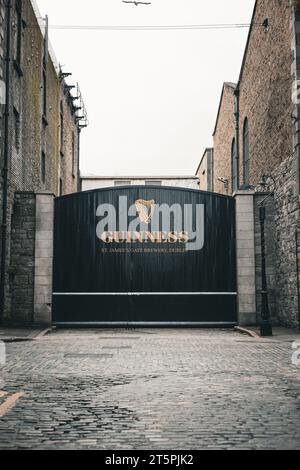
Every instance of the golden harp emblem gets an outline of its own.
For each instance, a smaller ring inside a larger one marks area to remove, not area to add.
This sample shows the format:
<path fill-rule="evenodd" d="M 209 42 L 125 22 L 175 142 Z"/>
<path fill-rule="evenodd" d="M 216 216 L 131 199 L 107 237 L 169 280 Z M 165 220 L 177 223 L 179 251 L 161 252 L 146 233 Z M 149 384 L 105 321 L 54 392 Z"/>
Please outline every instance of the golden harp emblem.
<path fill-rule="evenodd" d="M 140 199 L 135 202 L 135 205 L 140 218 L 141 222 L 148 224 L 151 220 L 153 216 L 155 209 L 155 201 L 153 200 L 148 201 Z"/>

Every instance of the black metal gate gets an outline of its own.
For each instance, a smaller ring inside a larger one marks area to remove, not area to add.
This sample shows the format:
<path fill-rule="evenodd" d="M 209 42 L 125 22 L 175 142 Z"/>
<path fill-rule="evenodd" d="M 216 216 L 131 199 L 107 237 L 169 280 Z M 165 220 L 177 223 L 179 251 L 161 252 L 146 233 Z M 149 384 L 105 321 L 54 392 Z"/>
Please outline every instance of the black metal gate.
<path fill-rule="evenodd" d="M 237 309 L 235 241 L 235 202 L 233 198 L 201 191 L 166 187 L 133 186 L 133 187 L 112 188 L 80 193 L 57 198 L 55 204 L 53 304 L 54 324 L 59 325 L 139 326 L 170 325 L 234 325 L 237 320 Z M 105 219 L 109 214 L 115 217 L 115 226 L 104 228 Z M 139 219 L 140 224 L 133 230 L 130 225 Z M 169 216 L 166 230 L 164 212 Z M 153 230 L 154 218 L 157 224 Z"/>

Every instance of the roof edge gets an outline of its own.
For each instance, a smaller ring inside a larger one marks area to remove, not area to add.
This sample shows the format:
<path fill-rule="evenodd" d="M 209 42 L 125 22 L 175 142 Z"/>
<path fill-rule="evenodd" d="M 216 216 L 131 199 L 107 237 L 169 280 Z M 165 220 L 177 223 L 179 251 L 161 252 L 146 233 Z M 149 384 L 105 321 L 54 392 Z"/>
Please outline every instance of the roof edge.
<path fill-rule="evenodd" d="M 199 170 L 204 158 L 208 151 L 214 151 L 214 148 L 212 147 L 207 147 L 207 149 L 206 147 L 202 156 L 199 164 L 196 171 L 196 178 L 198 174 L 198 172 Z"/>
<path fill-rule="evenodd" d="M 102 176 L 92 175 L 84 176 L 86 175 L 81 175 L 81 180 L 159 180 L 157 179 L 165 180 L 172 179 L 176 180 L 189 179 L 198 179 L 197 176 L 193 175 L 189 175 L 183 176 L 180 175 L 176 176 L 168 176 L 163 175 L 153 176 L 120 176 Z"/>
<path fill-rule="evenodd" d="M 250 43 L 251 38 L 252 34 L 255 16 L 257 11 L 258 1 L 259 0 L 256 0 L 255 3 L 253 12 L 251 20 L 251 25 L 249 31 L 245 49 L 242 62 L 240 73 L 238 81 L 237 88 L 239 88 L 243 75 L 244 70 L 247 57 Z"/>
<path fill-rule="evenodd" d="M 213 133 L 213 137 L 215 135 L 217 128 L 219 120 L 221 110 L 224 94 L 224 92 L 225 88 L 229 88 L 233 90 L 236 90 L 238 86 L 239 85 L 229 82 L 224 82 L 223 85 L 222 89 L 221 96 L 219 103 L 218 111 L 215 125 Z"/>

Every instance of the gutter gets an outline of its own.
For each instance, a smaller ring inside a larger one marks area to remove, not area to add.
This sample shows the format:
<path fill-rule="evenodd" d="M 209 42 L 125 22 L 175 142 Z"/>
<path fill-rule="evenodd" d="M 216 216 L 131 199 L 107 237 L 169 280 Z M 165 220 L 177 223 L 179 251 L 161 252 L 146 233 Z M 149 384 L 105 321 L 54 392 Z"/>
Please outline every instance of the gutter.
<path fill-rule="evenodd" d="M 0 324 L 3 319 L 5 303 L 5 285 L 6 263 L 7 235 L 8 202 L 8 193 L 9 151 L 9 129 L 10 107 L 10 75 L 11 53 L 11 13 L 12 5 L 11 0 L 7 0 L 6 5 L 6 12 L 7 16 L 6 21 L 6 26 L 7 30 L 6 35 L 6 55 L 5 59 L 6 67 L 5 79 L 6 83 L 6 97 L 4 117 L 5 121 L 4 130 L 4 152 L 2 173 L 3 181 L 2 221 L 1 232 L 2 237 L 1 248 L 0 288 Z"/>

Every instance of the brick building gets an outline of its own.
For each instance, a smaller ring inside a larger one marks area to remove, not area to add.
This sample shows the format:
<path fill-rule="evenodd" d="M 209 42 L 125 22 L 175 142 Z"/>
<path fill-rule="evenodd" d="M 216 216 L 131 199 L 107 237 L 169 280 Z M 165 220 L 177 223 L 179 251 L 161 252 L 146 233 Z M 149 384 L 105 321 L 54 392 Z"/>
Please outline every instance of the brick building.
<path fill-rule="evenodd" d="M 199 178 L 199 190 L 214 192 L 214 174 L 213 176 L 214 168 L 214 148 L 206 148 L 195 175 Z"/>
<path fill-rule="evenodd" d="M 286 325 L 295 327 L 299 325 L 299 280 L 297 234 L 299 227 L 299 160 L 300 156 L 299 123 L 300 112 L 299 99 L 300 52 L 298 47 L 300 35 L 300 1 L 256 0 L 252 21 L 241 70 L 237 84 L 224 83 L 214 134 L 214 148 L 213 183 L 214 191 L 231 195 L 240 190 L 251 191 L 261 181 L 262 175 L 270 175 L 275 179 L 276 185 L 273 203 L 269 203 L 268 212 L 268 226 L 272 228 L 268 233 L 267 248 L 268 276 L 271 298 L 271 309 L 274 320 Z M 260 304 L 259 286 L 260 268 L 259 262 L 260 238 L 257 205 L 260 196 L 256 194 L 255 198 L 255 230 L 257 301 L 257 314 L 259 314 Z"/>
<path fill-rule="evenodd" d="M 16 322 L 21 314 L 22 304 L 25 309 L 32 296 L 32 278 L 34 274 L 34 267 L 27 263 L 34 246 L 34 221 L 31 216 L 34 209 L 33 201 L 36 193 L 46 191 L 58 195 L 76 192 L 79 187 L 79 140 L 81 128 L 87 123 L 79 88 L 73 93 L 72 88 L 65 81 L 66 76 L 57 63 L 49 42 L 46 21 L 42 20 L 34 0 L 0 0 L 0 81 L 8 80 L 6 86 L 9 90 L 7 105 L 0 104 L 0 165 L 1 169 L 0 184 L 1 224 L 6 226 L 2 231 L 1 239 L 5 241 L 5 252 L 1 253 L 1 263 L 5 262 L 4 293 L 2 288 L 1 299 L 6 299 L 3 307 L 5 320 Z M 22 223 L 32 230 L 32 237 L 27 232 L 27 239 L 23 238 Z M 30 323 L 30 308 L 28 307 L 27 319 Z M 8 131 L 5 133 L 5 111 Z M 8 208 L 5 214 L 5 202 Z"/>

